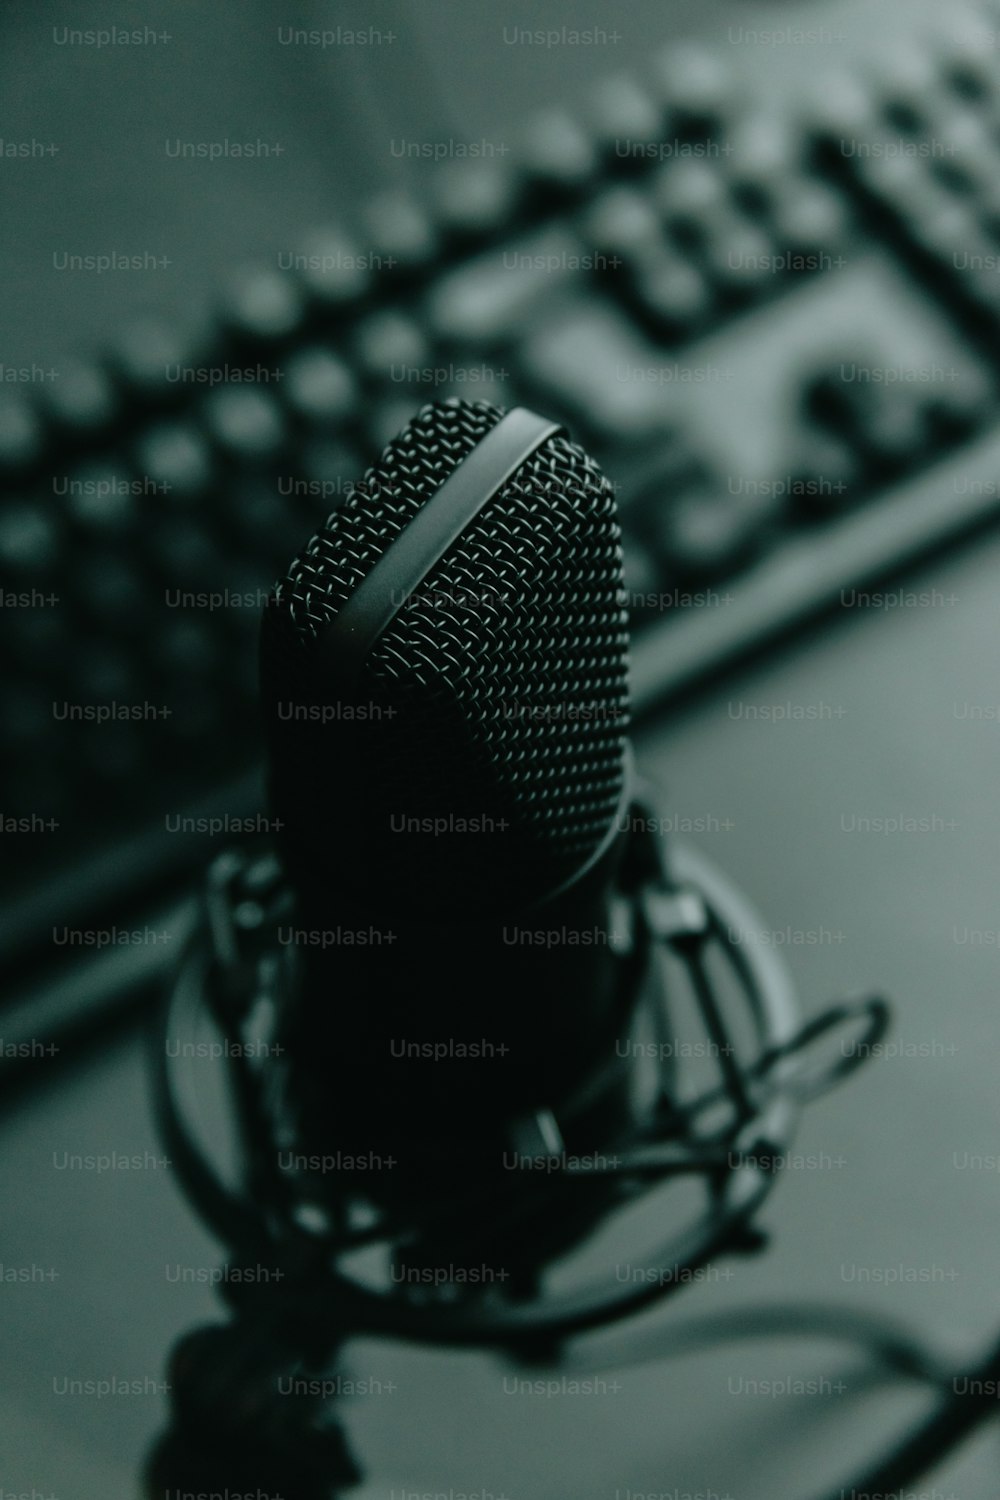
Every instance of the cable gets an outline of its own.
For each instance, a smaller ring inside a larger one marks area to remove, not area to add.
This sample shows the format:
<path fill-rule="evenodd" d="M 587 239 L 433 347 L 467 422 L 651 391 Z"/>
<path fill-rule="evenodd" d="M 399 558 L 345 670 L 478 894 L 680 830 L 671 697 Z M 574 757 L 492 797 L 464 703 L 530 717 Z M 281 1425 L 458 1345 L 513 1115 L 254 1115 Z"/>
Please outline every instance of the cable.
<path fill-rule="evenodd" d="M 895 1319 L 832 1304 L 788 1303 L 759 1308 L 735 1308 L 688 1320 L 669 1329 L 655 1330 L 643 1339 L 623 1339 L 620 1347 L 594 1359 L 580 1356 L 570 1366 L 598 1370 L 652 1362 L 697 1353 L 721 1343 L 806 1337 L 867 1346 L 875 1359 L 903 1377 L 946 1389 L 952 1375 L 932 1351 L 915 1341 Z"/>
<path fill-rule="evenodd" d="M 898 1495 L 903 1487 L 935 1467 L 983 1422 L 999 1415 L 997 1395 L 1000 1390 L 1000 1346 L 998 1344 L 973 1375 L 952 1377 L 948 1396 L 927 1420 L 878 1463 L 877 1468 L 856 1480 L 852 1486 L 841 1485 L 823 1495 L 822 1500 L 840 1500 L 845 1493 Z M 959 1393 L 955 1388 L 963 1377 L 973 1390 Z"/>

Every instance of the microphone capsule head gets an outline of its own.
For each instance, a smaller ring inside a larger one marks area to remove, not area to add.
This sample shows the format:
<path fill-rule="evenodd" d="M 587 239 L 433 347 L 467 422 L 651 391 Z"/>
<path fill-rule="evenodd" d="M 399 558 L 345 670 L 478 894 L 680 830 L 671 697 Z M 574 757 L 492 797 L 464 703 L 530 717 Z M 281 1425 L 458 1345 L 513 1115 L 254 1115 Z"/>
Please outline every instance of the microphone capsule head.
<path fill-rule="evenodd" d="M 592 460 L 557 429 L 546 435 L 469 518 L 438 560 L 391 599 L 392 614 L 350 674 L 342 670 L 335 624 L 380 560 L 402 552 L 399 538 L 505 415 L 482 401 L 426 405 L 360 480 L 279 580 L 264 615 L 261 642 L 262 698 L 270 749 L 272 801 L 292 877 L 338 891 L 353 902 L 430 918 L 523 910 L 565 885 L 595 858 L 608 839 L 623 792 L 628 717 L 626 632 L 620 538 L 612 487 Z"/>

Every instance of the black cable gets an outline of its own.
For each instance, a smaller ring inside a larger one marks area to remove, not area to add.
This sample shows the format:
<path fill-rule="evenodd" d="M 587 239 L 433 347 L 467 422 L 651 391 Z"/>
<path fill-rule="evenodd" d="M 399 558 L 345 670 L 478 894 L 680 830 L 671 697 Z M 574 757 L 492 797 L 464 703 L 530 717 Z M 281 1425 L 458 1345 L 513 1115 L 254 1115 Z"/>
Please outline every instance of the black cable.
<path fill-rule="evenodd" d="M 845 1493 L 893 1495 L 937 1465 L 980 1425 L 991 1417 L 1000 1416 L 996 1397 L 1000 1388 L 1000 1345 L 997 1345 L 983 1364 L 970 1375 L 951 1377 L 949 1394 L 927 1420 L 878 1463 L 877 1468 L 857 1479 L 852 1486 L 842 1485 L 824 1495 L 823 1500 L 840 1500 Z M 963 1379 L 972 1389 L 960 1393 L 955 1388 Z"/>
<path fill-rule="evenodd" d="M 899 1323 L 882 1315 L 832 1304 L 788 1303 L 759 1308 L 731 1308 L 650 1332 L 644 1339 L 623 1339 L 619 1348 L 593 1358 L 582 1355 L 570 1364 L 591 1370 L 611 1369 L 691 1355 L 728 1342 L 807 1337 L 867 1346 L 875 1359 L 902 1377 L 947 1389 L 952 1375 L 931 1350 L 913 1340 Z"/>

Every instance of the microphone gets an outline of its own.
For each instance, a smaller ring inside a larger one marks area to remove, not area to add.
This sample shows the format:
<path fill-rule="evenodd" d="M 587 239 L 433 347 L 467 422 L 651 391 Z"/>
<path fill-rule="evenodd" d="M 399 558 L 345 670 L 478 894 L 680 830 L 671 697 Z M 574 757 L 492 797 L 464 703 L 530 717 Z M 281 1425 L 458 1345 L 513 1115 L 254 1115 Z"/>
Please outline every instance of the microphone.
<path fill-rule="evenodd" d="M 276 585 L 261 622 L 261 696 L 276 847 L 243 846 L 220 856 L 208 872 L 204 907 L 165 1007 L 154 1077 L 162 1138 L 192 1203 L 230 1251 L 229 1322 L 187 1334 L 171 1359 L 172 1420 L 149 1460 L 149 1491 L 270 1483 L 309 1500 L 359 1476 L 320 1376 L 346 1341 L 387 1335 L 445 1347 L 488 1347 L 534 1361 L 681 1288 L 714 1256 L 761 1249 L 755 1218 L 773 1186 L 803 1105 L 855 1070 L 886 1030 L 888 1009 L 878 997 L 841 1002 L 805 1023 L 780 952 L 732 938 L 763 924 L 741 893 L 697 851 L 664 838 L 658 796 L 635 778 L 628 742 L 627 629 L 613 488 L 559 425 L 526 410 L 455 401 L 424 407 L 349 494 Z M 683 1191 L 655 1201 L 638 1280 L 580 1266 L 554 1287 L 546 1273 L 609 1215 L 677 1181 Z M 861 1021 L 858 1047 L 817 1064 L 817 1043 Z M 274 1400 L 288 1372 L 309 1375 L 301 1403 Z M 273 1283 L 242 1275 L 245 1265 L 277 1267 Z"/>
<path fill-rule="evenodd" d="M 277 584 L 263 620 L 261 653 L 264 712 L 279 706 L 269 725 L 272 803 L 287 823 L 282 850 L 302 874 L 387 909 L 436 917 L 444 904 L 468 916 L 517 909 L 543 900 L 578 875 L 606 839 L 624 785 L 627 718 L 627 627 L 623 601 L 621 544 L 612 489 L 594 462 L 555 425 L 520 408 L 505 414 L 485 403 L 428 404 L 394 440 Z M 392 814 L 442 822 L 431 831 L 398 837 Z"/>
<path fill-rule="evenodd" d="M 517 1153 L 560 1152 L 566 1144 L 554 1123 L 582 1083 L 604 1070 L 603 1103 L 629 1086 L 614 1045 L 628 1023 L 634 949 L 618 912 L 630 786 L 628 747 L 627 646 L 620 535 L 612 487 L 597 466 L 557 425 L 528 411 L 454 400 L 425 406 L 357 484 L 277 584 L 261 622 L 261 683 L 273 810 L 282 860 L 295 891 L 296 913 L 281 935 L 295 951 L 297 973 L 283 1031 L 308 1137 L 340 1143 L 347 1157 L 390 1155 L 426 1172 L 436 1148 L 447 1173 L 466 1155 L 487 1172 Z"/>

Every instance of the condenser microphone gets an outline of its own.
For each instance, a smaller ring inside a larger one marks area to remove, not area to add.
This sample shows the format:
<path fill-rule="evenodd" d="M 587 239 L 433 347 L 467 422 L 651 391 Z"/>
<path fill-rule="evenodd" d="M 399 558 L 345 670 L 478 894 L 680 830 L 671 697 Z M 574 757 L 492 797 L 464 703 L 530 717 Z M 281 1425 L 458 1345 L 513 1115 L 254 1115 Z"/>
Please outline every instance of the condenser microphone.
<path fill-rule="evenodd" d="M 261 625 L 262 690 L 276 847 L 255 844 L 222 853 L 207 872 L 204 906 L 167 1001 L 154 1069 L 161 1131 L 176 1171 L 198 1212 L 230 1249 L 232 1321 L 189 1334 L 171 1361 L 172 1423 L 150 1461 L 150 1493 L 286 1482 L 309 1496 L 354 1484 L 359 1476 L 320 1379 L 346 1339 L 389 1336 L 448 1346 L 495 1348 L 536 1362 L 579 1334 L 622 1318 L 690 1283 L 713 1256 L 761 1248 L 754 1220 L 773 1186 L 802 1106 L 853 1070 L 884 1034 L 888 1010 L 878 997 L 839 1004 L 805 1022 L 778 950 L 736 942 L 733 933 L 761 930 L 761 918 L 709 859 L 663 834 L 656 788 L 633 783 L 627 739 L 627 649 L 619 537 L 611 485 L 558 426 L 526 410 L 450 402 L 424 407 L 350 493 L 277 584 Z M 654 1188 L 638 1279 L 623 1281 L 604 1260 L 553 1285 L 548 1273 L 619 1208 L 637 1209 Z M 857 1048 L 817 1064 L 821 1039 L 863 1022 Z M 274 1284 L 243 1283 L 252 1264 L 278 1267 Z M 302 1399 L 281 1402 L 282 1382 L 306 1373 Z M 707 1067 L 681 1060 L 681 1030 Z"/>
<path fill-rule="evenodd" d="M 616 923 L 629 792 L 627 646 L 620 536 L 612 487 L 595 463 L 556 424 L 527 410 L 453 401 L 423 407 L 291 564 L 264 611 L 261 644 L 262 700 L 270 765 L 270 795 L 281 855 L 297 900 L 285 934 L 300 969 L 286 1034 L 297 1067 L 296 1095 L 313 1114 L 316 1136 L 365 1145 L 420 1142 L 424 1161 L 434 1142 L 499 1154 L 519 1131 L 523 1142 L 553 1149 L 553 1122 L 586 1080 L 609 1070 L 632 984 L 630 934 Z"/>

